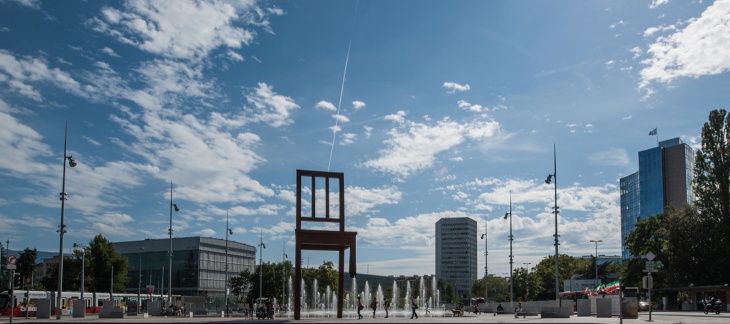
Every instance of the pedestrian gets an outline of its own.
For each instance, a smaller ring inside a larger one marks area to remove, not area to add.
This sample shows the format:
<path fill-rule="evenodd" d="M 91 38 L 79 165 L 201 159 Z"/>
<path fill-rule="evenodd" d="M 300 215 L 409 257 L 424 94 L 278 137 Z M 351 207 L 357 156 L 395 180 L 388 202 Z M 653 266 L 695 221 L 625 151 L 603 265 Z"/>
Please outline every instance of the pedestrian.
<path fill-rule="evenodd" d="M 411 302 L 412 313 L 411 318 L 412 319 L 415 317 L 417 320 L 418 316 L 416 312 L 417 307 L 418 308 L 417 304 L 417 300 L 415 296 L 413 296 Z"/>
<path fill-rule="evenodd" d="M 429 302 L 426 302 L 425 305 L 425 315 L 430 315 L 429 304 Z"/>
<path fill-rule="evenodd" d="M 524 316 L 523 308 L 521 302 L 518 302 L 518 304 L 514 314 L 515 318 L 518 318 L 519 314 L 523 314 L 523 318 Z"/>
<path fill-rule="evenodd" d="M 253 319 L 254 311 L 253 300 L 249 298 L 248 303 L 248 309 L 249 319 Z"/>
<path fill-rule="evenodd" d="M 358 319 L 362 319 L 364 317 L 361 314 L 361 310 L 365 309 L 364 308 L 363 304 L 361 302 L 361 298 L 359 295 L 357 298 L 357 304 L 358 302 L 357 309 Z"/>
<path fill-rule="evenodd" d="M 389 304 L 390 304 L 387 298 L 388 297 L 384 297 L 383 302 L 383 307 L 385 311 L 385 318 L 388 318 L 389 316 Z"/>
<path fill-rule="evenodd" d="M 377 301 L 376 297 L 373 297 L 370 306 L 371 310 L 372 308 L 373 314 L 373 318 L 377 317 L 375 316 L 377 305 Z"/>

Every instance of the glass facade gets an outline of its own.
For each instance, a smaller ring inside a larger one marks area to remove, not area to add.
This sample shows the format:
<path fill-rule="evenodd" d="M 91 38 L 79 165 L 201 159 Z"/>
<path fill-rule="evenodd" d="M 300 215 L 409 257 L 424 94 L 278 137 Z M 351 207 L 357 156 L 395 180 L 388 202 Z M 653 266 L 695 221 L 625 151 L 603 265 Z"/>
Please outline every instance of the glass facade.
<path fill-rule="evenodd" d="M 172 295 L 198 296 L 223 295 L 225 291 L 226 275 L 226 241 L 221 239 L 198 237 L 172 238 Z M 139 286 L 144 294 L 149 286 L 155 293 L 167 294 L 169 290 L 170 272 L 170 262 L 169 257 L 170 239 L 148 239 L 141 241 L 118 242 L 113 244 L 117 251 L 129 259 L 129 278 L 127 292 L 136 293 Z M 228 267 L 228 279 L 236 276 L 245 269 L 254 270 L 256 247 L 229 240 L 227 261 Z"/>
<path fill-rule="evenodd" d="M 657 143 L 657 147 L 638 152 L 639 162 L 639 171 L 620 179 L 622 257 L 626 259 L 631 257 L 625 244 L 625 239 L 634 228 L 638 221 L 664 212 L 665 207 L 670 205 L 681 207 L 685 204 L 691 204 L 694 200 L 691 184 L 693 179 L 694 157 L 694 152 L 690 146 L 683 143 L 678 137 Z"/>
<path fill-rule="evenodd" d="M 621 217 L 621 241 L 625 243 L 625 239 L 633 229 L 636 222 L 640 219 L 639 198 L 639 172 L 636 172 L 628 176 L 620 179 L 620 195 Z M 622 242 L 622 258 L 629 258 L 630 254 Z"/>

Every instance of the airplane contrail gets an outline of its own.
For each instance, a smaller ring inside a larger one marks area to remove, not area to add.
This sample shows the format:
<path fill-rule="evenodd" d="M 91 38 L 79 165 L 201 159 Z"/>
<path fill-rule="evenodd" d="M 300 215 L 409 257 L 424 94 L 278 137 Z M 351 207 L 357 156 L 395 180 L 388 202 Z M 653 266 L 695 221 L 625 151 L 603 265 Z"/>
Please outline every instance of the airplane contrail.
<path fill-rule="evenodd" d="M 359 0 L 356 2 L 355 15 L 352 25 L 351 32 L 351 37 L 348 46 L 345 63 L 342 81 L 341 84 L 341 89 L 337 109 L 337 114 L 340 115 L 340 110 L 344 89 L 347 71 L 347 67 L 349 62 L 349 58 L 352 41 L 357 14 L 357 12 L 359 5 Z M 338 125 L 339 119 L 335 117 L 335 130 L 333 130 L 333 138 L 331 144 L 331 149 L 328 164 L 327 171 L 330 171 L 330 169 L 337 132 L 336 129 Z"/>

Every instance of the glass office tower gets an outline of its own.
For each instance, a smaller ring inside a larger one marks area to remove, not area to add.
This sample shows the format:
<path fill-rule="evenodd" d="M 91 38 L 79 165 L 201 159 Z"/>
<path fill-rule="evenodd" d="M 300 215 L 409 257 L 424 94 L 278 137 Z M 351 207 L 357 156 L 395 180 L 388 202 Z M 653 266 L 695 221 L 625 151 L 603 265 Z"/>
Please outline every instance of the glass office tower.
<path fill-rule="evenodd" d="M 658 142 L 656 147 L 639 152 L 639 171 L 620 179 L 621 226 L 622 256 L 625 260 L 631 257 L 625 244 L 625 239 L 634 228 L 638 221 L 663 212 L 665 207 L 672 206 L 680 208 L 695 201 L 691 186 L 693 176 L 694 160 L 694 152 L 690 146 L 684 143 L 678 138 Z"/>

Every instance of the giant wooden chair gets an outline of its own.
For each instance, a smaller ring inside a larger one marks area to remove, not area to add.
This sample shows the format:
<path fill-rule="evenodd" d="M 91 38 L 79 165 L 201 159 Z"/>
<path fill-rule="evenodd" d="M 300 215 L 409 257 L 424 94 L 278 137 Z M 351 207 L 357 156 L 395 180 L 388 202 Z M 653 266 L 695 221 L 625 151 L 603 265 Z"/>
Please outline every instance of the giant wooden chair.
<path fill-rule="evenodd" d="M 344 173 L 302 170 L 297 170 L 296 213 L 296 228 L 295 232 L 296 248 L 294 291 L 294 319 L 299 321 L 301 312 L 301 296 L 302 286 L 301 261 L 301 250 L 339 251 L 339 260 L 337 297 L 337 318 L 342 318 L 343 314 L 344 280 L 344 254 L 346 249 L 350 248 L 349 273 L 351 278 L 356 277 L 356 238 L 357 232 L 345 232 L 345 224 Z M 311 215 L 302 215 L 302 178 L 311 178 Z M 330 180 L 337 180 L 338 184 L 339 202 L 338 215 L 330 215 Z M 324 215 L 317 215 L 316 195 L 317 191 L 316 182 L 318 178 L 324 180 L 324 190 L 325 198 Z M 302 222 L 314 222 L 339 223 L 339 230 L 314 230 L 302 228 Z"/>

